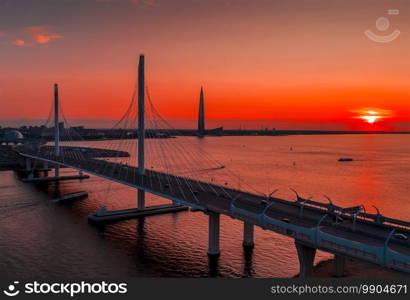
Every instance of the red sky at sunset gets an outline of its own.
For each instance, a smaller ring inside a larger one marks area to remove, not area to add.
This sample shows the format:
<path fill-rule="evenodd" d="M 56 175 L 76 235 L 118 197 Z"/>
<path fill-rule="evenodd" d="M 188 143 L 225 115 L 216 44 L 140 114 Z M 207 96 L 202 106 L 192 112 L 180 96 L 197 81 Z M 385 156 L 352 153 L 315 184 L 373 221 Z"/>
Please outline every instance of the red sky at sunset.
<path fill-rule="evenodd" d="M 52 101 L 52 83 L 60 83 L 62 101 L 67 118 L 85 120 L 117 120 L 127 108 L 134 84 L 138 53 L 146 54 L 147 84 L 156 107 L 165 118 L 179 122 L 196 119 L 200 85 L 204 85 L 207 119 L 210 126 L 267 126 L 280 128 L 377 129 L 397 130 L 410 128 L 407 124 L 410 114 L 410 39 L 409 35 L 410 15 L 408 1 L 352 1 L 304 0 L 279 1 L 261 0 L 255 1 L 143 0 L 49 0 L 29 1 L 0 0 L 0 120 L 0 125 L 11 120 L 46 118 Z M 376 30 L 376 19 L 385 16 L 391 21 L 388 33 L 398 29 L 401 36 L 389 43 L 377 43 L 365 36 L 364 31 L 370 29 L 379 34 L 387 34 Z M 388 113 L 372 124 L 359 117 L 366 108 Z M 400 15 L 387 15 L 387 9 L 400 9 Z"/>

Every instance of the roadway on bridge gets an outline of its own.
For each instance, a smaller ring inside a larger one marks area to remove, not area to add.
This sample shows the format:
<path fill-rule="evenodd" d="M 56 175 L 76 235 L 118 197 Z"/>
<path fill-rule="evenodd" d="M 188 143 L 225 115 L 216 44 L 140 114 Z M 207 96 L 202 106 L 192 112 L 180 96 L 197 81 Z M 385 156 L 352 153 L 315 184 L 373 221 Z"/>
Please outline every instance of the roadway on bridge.
<path fill-rule="evenodd" d="M 258 223 L 258 218 L 262 213 L 271 218 L 306 228 L 316 228 L 319 222 L 328 211 L 308 206 L 301 207 L 301 203 L 288 201 L 273 197 L 269 199 L 270 207 L 264 213 L 267 203 L 266 197 L 237 190 L 211 183 L 201 182 L 187 178 L 146 169 L 144 176 L 138 175 L 137 167 L 96 159 L 79 159 L 71 157 L 56 157 L 49 151 L 41 153 L 24 153 L 43 159 L 59 162 L 67 166 L 87 172 L 132 186 L 141 188 L 153 193 L 175 200 L 176 199 L 182 200 L 187 204 L 196 207 L 201 206 L 210 211 L 232 216 L 231 206 L 234 198 L 234 206 L 247 212 L 252 215 L 239 218 L 254 223 Z M 371 246 L 383 247 L 388 236 L 392 229 L 391 227 L 358 219 L 353 226 L 353 218 L 345 218 L 337 220 L 336 215 L 329 215 L 320 224 L 321 231 L 341 238 Z M 406 255 L 410 255 L 409 242 L 395 239 L 390 239 L 389 248 Z"/>

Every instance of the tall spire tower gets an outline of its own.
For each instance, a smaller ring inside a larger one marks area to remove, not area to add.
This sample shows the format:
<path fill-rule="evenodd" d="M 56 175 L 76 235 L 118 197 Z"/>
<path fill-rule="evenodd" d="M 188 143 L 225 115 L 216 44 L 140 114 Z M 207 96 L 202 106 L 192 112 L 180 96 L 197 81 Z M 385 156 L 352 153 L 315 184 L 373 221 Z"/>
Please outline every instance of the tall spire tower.
<path fill-rule="evenodd" d="M 201 86 L 200 95 L 199 107 L 198 122 L 198 134 L 201 135 L 205 134 L 205 121 L 204 100 L 204 96 L 203 89 Z"/>

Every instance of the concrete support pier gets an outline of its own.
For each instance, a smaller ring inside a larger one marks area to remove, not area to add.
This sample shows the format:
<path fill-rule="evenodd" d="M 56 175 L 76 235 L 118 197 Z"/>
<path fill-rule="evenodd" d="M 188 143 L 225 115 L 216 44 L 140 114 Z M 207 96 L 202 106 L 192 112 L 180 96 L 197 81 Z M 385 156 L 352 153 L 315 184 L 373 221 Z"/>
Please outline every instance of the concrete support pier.
<path fill-rule="evenodd" d="M 30 179 L 34 178 L 34 175 L 33 164 L 32 160 L 28 159 L 25 160 L 26 164 L 25 171 L 28 172 L 27 178 Z"/>
<path fill-rule="evenodd" d="M 54 177 L 58 178 L 59 176 L 60 178 L 60 167 L 58 166 L 55 167 Z"/>
<path fill-rule="evenodd" d="M 208 255 L 211 256 L 219 256 L 220 254 L 219 240 L 220 234 L 220 213 L 208 212 L 209 218 L 209 232 L 208 251 Z"/>
<path fill-rule="evenodd" d="M 251 223 L 245 221 L 244 223 L 243 234 L 243 247 L 245 248 L 252 249 L 254 246 L 254 225 Z"/>
<path fill-rule="evenodd" d="M 346 258 L 343 256 L 336 254 L 335 253 L 334 260 L 334 276 L 337 277 L 343 277 L 345 274 L 345 270 Z"/>
<path fill-rule="evenodd" d="M 313 265 L 316 252 L 316 248 L 313 248 L 305 245 L 295 240 L 295 244 L 297 251 L 300 267 L 299 277 L 301 278 L 305 278 L 310 277 L 313 275 Z"/>
<path fill-rule="evenodd" d="M 48 177 L 49 169 L 50 171 L 48 164 L 48 162 L 45 162 L 44 161 L 43 166 L 44 177 Z"/>
<path fill-rule="evenodd" d="M 27 171 L 31 171 L 32 169 L 32 161 L 30 159 L 26 159 L 25 162 L 26 165 L 25 170 Z"/>
<path fill-rule="evenodd" d="M 137 208 L 141 210 L 145 209 L 145 191 L 143 190 L 137 189 Z"/>

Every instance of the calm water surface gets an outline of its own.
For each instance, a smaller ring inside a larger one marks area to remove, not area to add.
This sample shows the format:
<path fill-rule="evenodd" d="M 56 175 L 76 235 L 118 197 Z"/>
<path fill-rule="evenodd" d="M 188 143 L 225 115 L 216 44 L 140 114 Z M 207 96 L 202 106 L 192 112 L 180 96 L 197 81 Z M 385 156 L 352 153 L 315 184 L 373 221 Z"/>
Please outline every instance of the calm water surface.
<path fill-rule="evenodd" d="M 129 220 L 98 228 L 88 224 L 87 215 L 105 204 L 108 209 L 135 207 L 137 193 L 133 189 L 92 176 L 89 180 L 54 183 L 43 185 L 25 184 L 18 180 L 14 172 L 0 172 L 0 275 L 23 277 L 115 277 L 134 276 L 163 277 L 292 277 L 299 271 L 293 240 L 259 228 L 255 229 L 255 248 L 250 255 L 242 250 L 242 222 L 221 215 L 221 255 L 217 263 L 210 262 L 206 254 L 208 218 L 201 213 L 191 212 L 154 216 L 139 220 Z M 225 166 L 226 170 L 211 170 L 198 172 L 194 175 L 246 189 L 252 188 L 263 193 L 279 188 L 277 195 L 287 199 L 295 199 L 289 187 L 296 189 L 303 196 L 313 196 L 316 200 L 325 202 L 324 193 L 332 198 L 335 204 L 346 206 L 364 204 L 369 212 L 374 212 L 373 204 L 385 215 L 410 220 L 410 185 L 410 135 L 346 135 L 340 136 L 232 137 L 178 138 L 166 143 L 185 143 L 184 149 L 193 153 L 204 150 Z M 50 201 L 60 193 L 74 192 L 84 190 L 89 192 L 89 198 L 70 204 L 54 204 Z M 195 168 L 178 164 L 176 149 L 167 152 L 168 157 L 173 156 L 181 174 Z M 148 194 L 147 205 L 162 203 L 167 201 Z M 161 168 L 154 152 L 146 167 Z M 331 258 L 330 254 L 319 252 L 315 261 Z M 343 163 L 336 161 L 341 157 L 352 157 L 356 161 Z M 155 143 L 165 143 L 157 140 L 148 140 L 147 148 L 155 148 Z M 120 144 L 124 150 L 132 149 L 134 145 L 129 142 Z M 81 145 L 104 146 L 103 142 L 88 142 Z M 133 157 L 122 161 L 131 164 L 135 161 Z M 222 177 L 228 170 L 233 173 L 231 177 Z M 71 174 L 73 170 L 63 169 L 62 174 Z"/>

